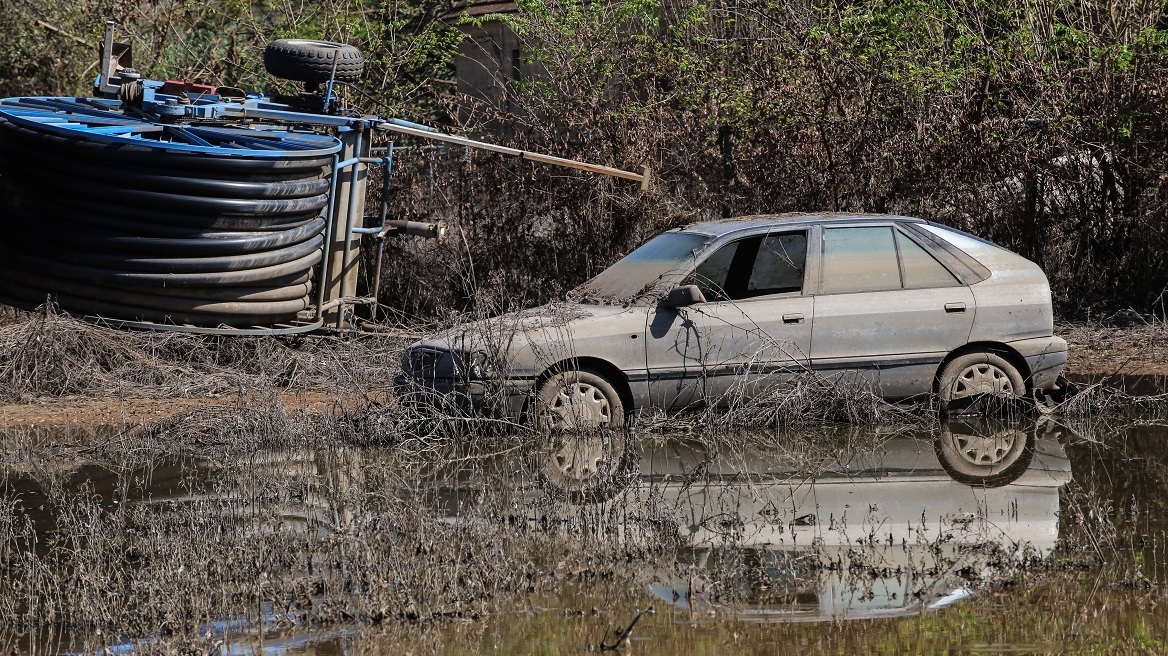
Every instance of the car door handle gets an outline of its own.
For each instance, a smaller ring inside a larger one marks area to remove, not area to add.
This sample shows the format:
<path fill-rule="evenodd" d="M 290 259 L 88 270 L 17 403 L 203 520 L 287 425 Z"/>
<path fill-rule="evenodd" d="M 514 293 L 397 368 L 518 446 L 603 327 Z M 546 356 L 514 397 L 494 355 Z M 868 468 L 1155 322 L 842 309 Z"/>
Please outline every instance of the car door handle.
<path fill-rule="evenodd" d="M 966 310 L 966 304 L 962 302 L 956 302 L 954 303 L 946 303 L 944 306 L 945 311 L 948 313 L 964 313 Z"/>
<path fill-rule="evenodd" d="M 782 316 L 784 324 L 798 324 L 804 322 L 804 315 L 801 313 L 789 313 Z"/>

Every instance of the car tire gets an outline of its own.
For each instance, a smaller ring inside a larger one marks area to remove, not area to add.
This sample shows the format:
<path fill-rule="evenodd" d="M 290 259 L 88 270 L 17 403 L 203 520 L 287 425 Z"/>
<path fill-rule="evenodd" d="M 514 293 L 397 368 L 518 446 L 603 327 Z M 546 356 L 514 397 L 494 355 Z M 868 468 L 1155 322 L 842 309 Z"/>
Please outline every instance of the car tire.
<path fill-rule="evenodd" d="M 605 502 L 626 491 L 637 478 L 639 471 L 639 459 L 624 431 L 605 431 L 604 433 L 582 434 L 565 433 L 549 438 L 546 451 L 536 454 L 536 468 L 543 486 L 553 497 L 575 505 L 586 505 Z"/>
<path fill-rule="evenodd" d="M 610 382 L 602 376 L 592 371 L 584 369 L 561 371 L 550 376 L 539 388 L 535 418 L 537 427 L 555 431 L 623 427 L 625 422 L 624 408 L 619 394 Z"/>
<path fill-rule="evenodd" d="M 959 356 L 946 363 L 939 376 L 938 393 L 942 412 L 948 414 L 978 414 L 986 412 L 992 399 L 1008 400 L 1026 395 L 1025 381 L 1016 368 L 1004 358 L 994 353 L 986 352 L 975 352 Z"/>
<path fill-rule="evenodd" d="M 941 434 L 935 441 L 935 452 L 943 469 L 954 479 L 964 484 L 988 487 L 997 487 L 1011 483 L 1029 468 L 1034 456 L 1035 437 L 1032 431 L 1013 425 L 990 422 L 976 422 L 952 421 L 943 424 Z"/>
<path fill-rule="evenodd" d="M 281 39 L 267 44 L 262 58 L 267 71 L 278 78 L 309 83 L 327 82 L 333 75 L 335 58 L 335 80 L 339 82 L 357 82 L 364 70 L 364 57 L 360 50 L 351 45 L 325 41 L 298 39 Z"/>

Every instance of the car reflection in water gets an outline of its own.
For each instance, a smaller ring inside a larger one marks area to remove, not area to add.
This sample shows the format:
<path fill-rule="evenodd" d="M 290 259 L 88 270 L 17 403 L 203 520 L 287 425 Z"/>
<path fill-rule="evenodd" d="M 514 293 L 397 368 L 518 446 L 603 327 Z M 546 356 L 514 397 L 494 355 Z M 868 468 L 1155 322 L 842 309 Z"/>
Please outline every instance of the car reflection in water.
<path fill-rule="evenodd" d="M 311 589 L 305 608 L 357 608 L 383 603 L 396 584 L 399 560 L 415 553 L 416 531 L 430 531 L 476 550 L 484 539 L 551 538 L 539 544 L 562 541 L 563 553 L 601 562 L 615 552 L 652 594 L 696 615 L 794 621 L 913 614 L 963 598 L 1051 552 L 1058 538 L 1059 487 L 1071 479 L 1070 465 L 1060 445 L 1064 428 L 1044 419 L 1038 425 L 970 420 L 884 437 L 870 427 L 825 428 L 816 438 L 772 433 L 685 440 L 622 433 L 544 436 L 465 456 L 404 464 L 396 448 L 323 447 L 319 450 L 262 450 L 241 460 L 167 459 L 118 471 L 97 464 L 40 474 L 22 467 L 0 467 L 1 497 L 20 501 L 38 537 L 38 555 L 64 527 L 66 542 L 77 516 L 62 528 L 50 487 L 78 491 L 78 509 L 95 503 L 99 511 L 83 515 L 98 528 L 138 525 L 177 530 L 175 548 L 149 563 L 114 569 L 122 574 L 152 580 L 148 569 L 175 557 L 193 567 L 202 562 L 200 553 L 228 557 L 279 548 L 278 563 L 264 572 L 267 595 L 282 601 L 245 608 L 229 605 L 199 626 L 199 634 L 244 644 L 262 627 L 267 652 L 313 643 L 317 650 L 361 629 L 358 623 L 303 623 L 288 599 L 300 599 L 298 590 Z M 127 636 L 115 651 L 141 648 L 155 636 Z M 231 581 L 205 594 L 227 599 Z M 539 561 L 541 553 L 511 553 L 508 557 Z M 60 635 L 62 649 L 85 636 Z M 190 531 L 189 526 L 211 526 L 211 531 Z M 368 584 L 391 579 L 390 588 Z"/>
<path fill-rule="evenodd" d="M 970 596 L 977 588 L 1040 560 L 1053 549 L 1058 538 L 1059 488 L 1071 479 L 1070 463 L 1059 443 L 1063 427 L 1046 421 L 1033 426 L 980 421 L 949 422 L 928 442 L 915 437 L 891 437 L 874 451 L 861 452 L 810 477 L 783 464 L 791 458 L 758 449 L 712 455 L 706 447 L 674 442 L 643 448 L 636 464 L 607 455 L 621 449 L 594 437 L 569 438 L 554 451 L 544 471 L 549 483 L 577 502 L 620 507 L 621 534 L 635 540 L 638 514 L 628 499 L 629 482 L 639 481 L 638 499 L 655 508 L 670 508 L 682 545 L 673 564 L 649 574 L 648 589 L 661 599 L 698 614 L 772 621 L 792 621 L 899 616 L 942 607 Z"/>

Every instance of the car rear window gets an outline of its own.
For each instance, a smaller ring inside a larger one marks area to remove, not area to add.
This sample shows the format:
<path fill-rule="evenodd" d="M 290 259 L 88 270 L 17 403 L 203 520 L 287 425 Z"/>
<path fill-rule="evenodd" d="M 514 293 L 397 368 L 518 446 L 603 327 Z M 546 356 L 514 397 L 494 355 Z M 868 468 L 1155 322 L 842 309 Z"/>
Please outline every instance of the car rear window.
<path fill-rule="evenodd" d="M 825 229 L 824 233 L 822 273 L 820 291 L 824 293 L 839 293 L 894 290 L 902 287 L 892 227 L 854 227 Z"/>
<path fill-rule="evenodd" d="M 914 289 L 955 286 L 960 284 L 957 278 L 951 273 L 927 251 L 910 238 L 897 230 L 896 239 L 900 254 L 903 271 L 905 288 Z"/>

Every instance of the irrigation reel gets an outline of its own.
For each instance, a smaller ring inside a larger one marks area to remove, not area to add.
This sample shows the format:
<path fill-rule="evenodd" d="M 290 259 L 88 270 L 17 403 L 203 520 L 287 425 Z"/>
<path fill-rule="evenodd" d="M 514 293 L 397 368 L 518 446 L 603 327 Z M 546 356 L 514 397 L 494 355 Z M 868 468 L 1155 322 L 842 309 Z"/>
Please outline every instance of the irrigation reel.
<path fill-rule="evenodd" d="M 13 305 L 35 306 L 50 298 L 69 313 L 117 326 L 214 334 L 289 334 L 348 327 L 356 305 L 375 305 L 382 258 L 376 261 L 372 296 L 357 296 L 361 240 L 375 239 L 382 254 L 387 236 L 401 234 L 440 239 L 444 225 L 391 220 L 387 207 L 396 142 L 374 148 L 375 135 L 436 141 L 635 181 L 648 188 L 649 170 L 638 173 L 471 140 L 400 119 L 357 115 L 339 104 L 334 86 L 359 79 L 365 61 L 353 46 L 318 41 L 283 40 L 267 45 L 264 66 L 276 76 L 305 83 L 304 91 L 295 96 L 273 96 L 227 87 L 146 79 L 133 66 L 130 46 L 114 42 L 114 23 L 106 24 L 93 98 L 19 97 L 0 100 L 0 292 Z M 382 167 L 380 202 L 367 213 L 366 194 L 372 167 Z"/>

